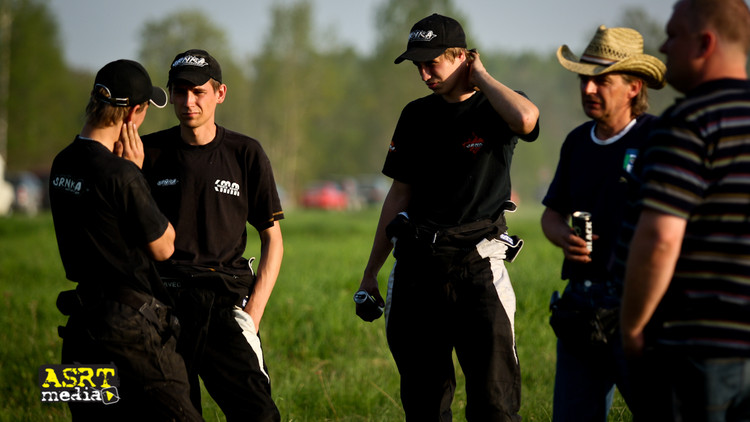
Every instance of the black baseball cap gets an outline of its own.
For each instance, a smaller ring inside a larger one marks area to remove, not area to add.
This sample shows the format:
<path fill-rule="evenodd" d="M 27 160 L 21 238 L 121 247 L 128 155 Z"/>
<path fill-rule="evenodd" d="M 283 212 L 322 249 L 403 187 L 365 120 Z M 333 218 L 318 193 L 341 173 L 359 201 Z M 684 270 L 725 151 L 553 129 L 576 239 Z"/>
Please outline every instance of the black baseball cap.
<path fill-rule="evenodd" d="M 99 70 L 95 78 L 94 89 L 92 93 L 97 99 L 113 106 L 124 107 L 130 107 L 150 101 L 154 105 L 159 108 L 165 107 L 168 101 L 166 92 L 162 88 L 153 86 L 149 74 L 141 64 L 131 60 L 121 59 L 109 63 Z"/>
<path fill-rule="evenodd" d="M 397 64 L 405 60 L 410 60 L 416 62 L 423 62 L 432 60 L 444 53 L 447 48 L 458 47 L 466 48 L 467 46 L 464 32 L 461 26 L 455 19 L 437 14 L 434 14 L 421 20 L 414 25 L 410 32 L 406 51 L 393 62 Z"/>
<path fill-rule="evenodd" d="M 178 80 L 184 80 L 196 86 L 203 85 L 211 79 L 221 82 L 222 78 L 221 68 L 218 62 L 205 50 L 192 49 L 177 55 L 172 62 L 169 73 L 168 84 L 171 85 Z"/>

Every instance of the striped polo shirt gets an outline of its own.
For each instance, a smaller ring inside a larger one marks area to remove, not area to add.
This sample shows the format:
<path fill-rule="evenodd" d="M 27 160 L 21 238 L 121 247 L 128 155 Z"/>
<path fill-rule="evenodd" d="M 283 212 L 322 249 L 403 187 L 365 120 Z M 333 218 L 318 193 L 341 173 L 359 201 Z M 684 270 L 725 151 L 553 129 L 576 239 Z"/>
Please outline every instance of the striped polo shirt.
<path fill-rule="evenodd" d="M 649 337 L 661 345 L 680 347 L 688 353 L 706 356 L 750 356 L 750 82 L 745 80 L 717 80 L 703 84 L 665 111 L 652 134 L 642 167 L 642 207 L 687 219 L 686 232 L 672 282 L 649 327 Z"/>

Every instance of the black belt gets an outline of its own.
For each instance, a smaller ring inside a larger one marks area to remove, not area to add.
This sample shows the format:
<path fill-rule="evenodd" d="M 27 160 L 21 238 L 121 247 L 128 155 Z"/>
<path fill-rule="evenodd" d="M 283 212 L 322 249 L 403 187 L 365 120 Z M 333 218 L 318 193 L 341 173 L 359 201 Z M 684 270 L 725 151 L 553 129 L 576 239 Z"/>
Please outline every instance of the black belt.
<path fill-rule="evenodd" d="M 611 295 L 618 296 L 622 295 L 623 288 L 622 284 L 610 279 L 599 279 L 593 278 L 589 279 L 581 278 L 571 278 L 569 281 L 572 290 L 579 292 L 605 292 Z"/>
<path fill-rule="evenodd" d="M 83 287 L 79 284 L 76 290 L 61 291 L 56 301 L 57 308 L 63 315 L 70 316 L 81 313 L 100 304 L 104 300 L 111 300 L 125 305 L 134 309 L 159 328 L 165 321 L 171 329 L 171 322 L 167 316 L 165 320 L 159 317 L 158 312 L 166 312 L 167 306 L 151 295 L 123 287 L 102 289 Z M 58 333 L 63 337 L 63 327 L 58 327 Z"/>
<path fill-rule="evenodd" d="M 204 277 L 184 276 L 186 277 L 162 277 L 162 283 L 167 290 L 200 289 L 213 291 L 220 300 L 223 298 L 231 298 L 225 300 L 227 305 L 235 305 L 244 309 L 249 300 L 249 295 L 241 296 L 235 300 L 237 296 L 236 292 L 228 291 L 223 283 L 210 282 Z M 234 276 L 235 280 L 240 277 Z M 232 302 L 231 304 L 227 302 Z"/>
<path fill-rule="evenodd" d="M 94 288 L 85 288 L 79 285 L 77 289 L 65 291 L 61 292 L 58 296 L 56 304 L 59 310 L 65 315 L 71 315 L 87 307 L 93 306 L 99 303 L 103 300 L 107 299 L 121 303 L 140 311 L 144 306 L 153 302 L 160 302 L 151 295 L 131 289 L 125 288 L 98 289 Z"/>

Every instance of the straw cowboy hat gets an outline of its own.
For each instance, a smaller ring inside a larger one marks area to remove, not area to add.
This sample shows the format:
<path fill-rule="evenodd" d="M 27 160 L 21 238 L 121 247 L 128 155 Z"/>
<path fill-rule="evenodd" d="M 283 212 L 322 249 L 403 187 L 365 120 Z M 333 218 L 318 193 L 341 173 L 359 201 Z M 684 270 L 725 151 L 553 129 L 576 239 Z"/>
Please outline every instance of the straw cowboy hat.
<path fill-rule="evenodd" d="M 580 58 L 576 57 L 567 45 L 562 45 L 557 51 L 557 57 L 561 65 L 571 71 L 583 75 L 594 76 L 614 72 L 621 72 L 636 75 L 642 77 L 648 86 L 655 89 L 660 89 L 665 85 L 664 74 L 666 70 L 664 63 L 657 58 L 643 53 L 643 38 L 637 31 L 629 28 L 607 28 L 602 24 Z"/>

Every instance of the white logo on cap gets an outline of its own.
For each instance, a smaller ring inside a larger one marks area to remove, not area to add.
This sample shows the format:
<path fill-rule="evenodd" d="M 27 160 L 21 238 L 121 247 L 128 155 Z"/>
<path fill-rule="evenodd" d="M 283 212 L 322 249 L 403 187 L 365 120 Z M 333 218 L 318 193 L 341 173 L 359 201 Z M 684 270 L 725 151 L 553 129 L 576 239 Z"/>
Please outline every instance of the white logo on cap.
<path fill-rule="evenodd" d="M 180 58 L 174 62 L 171 66 L 173 67 L 184 66 L 188 66 L 205 67 L 209 65 L 205 58 L 188 55 Z"/>
<path fill-rule="evenodd" d="M 424 41 L 428 42 L 437 37 L 437 35 L 431 30 L 416 30 L 411 32 L 409 36 L 409 42 L 416 41 Z"/>

